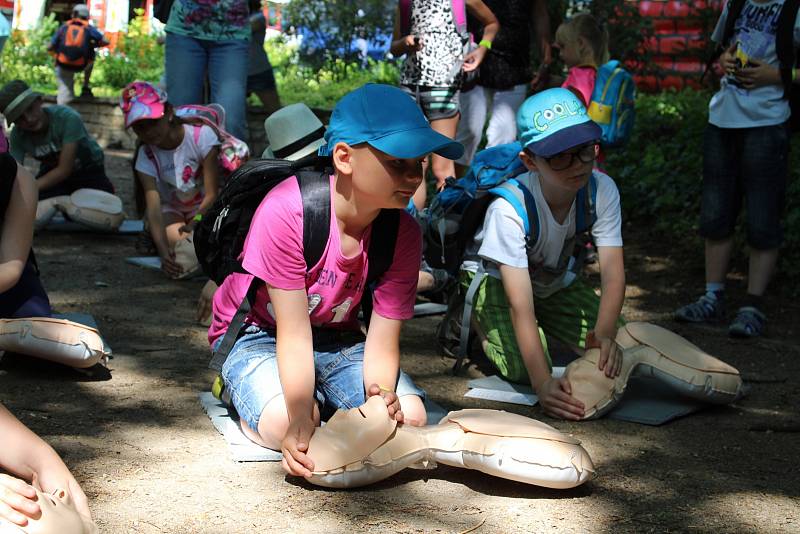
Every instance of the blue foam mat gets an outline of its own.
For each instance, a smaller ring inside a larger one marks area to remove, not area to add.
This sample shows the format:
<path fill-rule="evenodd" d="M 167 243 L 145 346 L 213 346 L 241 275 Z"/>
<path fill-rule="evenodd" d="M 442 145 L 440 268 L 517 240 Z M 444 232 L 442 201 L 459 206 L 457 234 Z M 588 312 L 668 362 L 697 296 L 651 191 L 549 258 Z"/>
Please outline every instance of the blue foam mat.
<path fill-rule="evenodd" d="M 129 219 L 124 220 L 116 231 L 108 232 L 101 232 L 76 222 L 65 219 L 61 214 L 57 214 L 40 230 L 64 232 L 84 232 L 103 233 L 127 235 L 138 234 L 144 230 L 144 224 L 143 220 Z"/>
<path fill-rule="evenodd" d="M 661 425 L 704 408 L 707 404 L 682 396 L 661 382 L 651 377 L 631 376 L 621 402 L 605 416 L 612 419 L 654 426 Z M 467 383 L 471 389 L 465 396 L 487 400 L 533 406 L 539 401 L 530 386 L 510 383 L 495 375 L 471 380 Z M 554 376 L 558 375 L 557 368 L 554 368 Z"/>

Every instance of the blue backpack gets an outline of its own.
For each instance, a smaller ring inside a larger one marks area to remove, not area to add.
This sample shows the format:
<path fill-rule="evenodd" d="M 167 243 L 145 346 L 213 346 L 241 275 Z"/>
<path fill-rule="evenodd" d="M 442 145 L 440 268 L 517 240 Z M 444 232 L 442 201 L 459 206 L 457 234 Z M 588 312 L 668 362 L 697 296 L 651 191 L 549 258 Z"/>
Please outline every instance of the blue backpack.
<path fill-rule="evenodd" d="M 499 196 L 509 202 L 522 220 L 526 238 L 526 249 L 531 253 L 539 237 L 539 217 L 535 200 L 528 188 L 515 178 L 527 171 L 519 156 L 522 148 L 519 142 L 487 148 L 476 155 L 466 175 L 458 180 L 449 180 L 443 190 L 434 197 L 430 207 L 422 217 L 425 246 L 425 259 L 430 266 L 445 269 L 456 277 L 463 261 L 466 248 L 472 241 L 476 232 L 481 227 L 490 202 Z M 448 311 L 437 332 L 439 347 L 446 354 L 457 358 L 452 372 L 457 372 L 468 349 L 473 298 L 485 273 L 481 270 L 473 279 L 466 293 L 455 291 L 448 300 Z M 597 180 L 594 173 L 587 184 L 576 195 L 576 236 L 586 231 L 596 222 L 596 202 Z M 573 265 L 580 265 L 582 261 L 574 261 Z"/>
<path fill-rule="evenodd" d="M 626 144 L 632 132 L 635 118 L 635 84 L 633 78 L 629 72 L 621 66 L 619 60 L 611 60 L 597 69 L 597 75 L 590 103 L 587 110 L 589 117 L 601 127 L 602 131 L 601 143 L 605 147 L 618 147 Z"/>

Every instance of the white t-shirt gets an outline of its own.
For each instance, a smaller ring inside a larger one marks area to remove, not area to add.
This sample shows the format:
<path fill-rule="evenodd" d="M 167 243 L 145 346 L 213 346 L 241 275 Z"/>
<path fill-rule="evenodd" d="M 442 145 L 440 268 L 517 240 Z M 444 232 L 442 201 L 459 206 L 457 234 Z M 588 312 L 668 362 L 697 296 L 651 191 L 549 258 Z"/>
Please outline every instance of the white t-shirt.
<path fill-rule="evenodd" d="M 520 268 L 529 268 L 529 260 L 526 249 L 523 221 L 509 202 L 499 197 L 490 203 L 485 216 L 483 227 L 477 231 L 473 243 L 468 246 L 462 268 L 475 272 L 478 267 L 478 261 L 482 258 L 488 275 L 500 279 L 498 263 Z M 516 178 L 533 193 L 537 208 L 539 235 L 531 253 L 535 268 L 532 277 L 535 297 L 544 298 L 569 285 L 575 279 L 566 272 L 555 278 L 535 275 L 537 270 L 558 269 L 565 243 L 575 235 L 576 207 L 574 200 L 568 215 L 563 224 L 559 224 L 554 218 L 541 190 L 538 174 L 531 172 Z M 591 232 L 597 247 L 622 247 L 620 200 L 616 185 L 610 177 L 600 171 L 594 171 L 597 182 L 596 213 L 597 219 L 592 227 Z"/>
<path fill-rule="evenodd" d="M 148 144 L 157 162 L 157 167 L 147 155 L 144 146 L 140 147 L 137 157 L 135 169 L 142 173 L 155 177 L 162 203 L 181 209 L 196 206 L 201 202 L 204 194 L 202 169 L 202 163 L 212 148 L 219 145 L 218 137 L 210 127 L 203 125 L 195 132 L 196 126 L 185 124 L 183 141 L 175 150 L 165 150 Z"/>
<path fill-rule="evenodd" d="M 784 88 L 782 84 L 764 86 L 749 90 L 739 87 L 734 77 L 725 76 L 722 80 L 720 89 L 712 98 L 709 105 L 709 123 L 721 128 L 749 128 L 781 124 L 790 118 L 789 101 L 783 98 Z M 748 0 L 734 26 L 732 42 L 738 42 L 739 57 L 744 63 L 749 58 L 761 60 L 774 67 L 778 67 L 779 63 L 776 51 L 776 36 L 778 19 L 784 0 L 775 0 L 764 2 Z M 727 4 L 711 37 L 713 41 L 721 44 L 728 14 Z M 794 47 L 800 46 L 800 12 L 794 26 Z"/>

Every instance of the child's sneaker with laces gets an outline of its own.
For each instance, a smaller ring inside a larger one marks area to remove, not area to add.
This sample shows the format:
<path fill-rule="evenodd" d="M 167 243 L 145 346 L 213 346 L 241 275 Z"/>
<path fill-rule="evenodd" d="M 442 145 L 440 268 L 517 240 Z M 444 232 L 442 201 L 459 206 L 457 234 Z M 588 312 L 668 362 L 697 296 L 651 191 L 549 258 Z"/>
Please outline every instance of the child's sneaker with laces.
<path fill-rule="evenodd" d="M 723 294 L 716 292 L 707 292 L 695 301 L 676 310 L 674 315 L 676 320 L 682 322 L 698 323 L 709 322 L 716 322 L 722 320 L 724 313 L 724 309 Z"/>
<path fill-rule="evenodd" d="M 756 308 L 752 306 L 745 306 L 738 309 L 736 316 L 729 326 L 729 334 L 731 337 L 748 338 L 760 336 L 763 334 L 766 324 L 766 316 Z"/>

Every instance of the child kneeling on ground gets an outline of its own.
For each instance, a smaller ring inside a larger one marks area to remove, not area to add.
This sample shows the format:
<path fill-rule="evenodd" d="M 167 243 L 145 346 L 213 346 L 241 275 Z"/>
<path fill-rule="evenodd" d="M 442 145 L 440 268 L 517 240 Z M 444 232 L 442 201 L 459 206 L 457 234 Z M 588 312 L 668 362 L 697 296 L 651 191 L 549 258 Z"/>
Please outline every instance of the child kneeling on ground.
<path fill-rule="evenodd" d="M 593 169 L 601 130 L 587 115 L 585 108 L 574 93 L 564 88 L 548 89 L 528 98 L 517 113 L 518 134 L 523 150 L 519 156 L 529 172 L 516 177 L 520 184 L 531 193 L 539 217 L 530 221 L 530 226 L 538 228 L 538 238 L 527 240 L 523 221 L 506 198 L 497 198 L 489 204 L 482 226 L 467 249 L 461 273 L 462 286 L 467 287 L 478 272 L 487 271 L 475 294 L 472 320 L 487 356 L 504 378 L 517 382 L 531 382 L 545 412 L 556 417 L 578 420 L 584 415 L 584 405 L 572 396 L 567 378 L 553 378 L 544 335 L 548 334 L 580 352 L 589 346 L 601 347 L 599 366 L 609 377 L 618 375 L 622 360 L 614 345 L 625 289 L 619 194 L 614 182 L 606 175 Z M 577 211 L 586 209 L 575 200 L 579 192 L 591 181 L 596 187 L 595 221 L 591 229 L 598 251 L 601 276 L 601 298 L 568 268 L 575 246 Z"/>
<path fill-rule="evenodd" d="M 216 132 L 208 126 L 186 124 L 180 120 L 164 92 L 148 83 L 137 80 L 123 89 L 120 104 L 125 117 L 125 126 L 131 128 L 142 143 L 136 155 L 135 172 L 144 190 L 145 202 L 145 218 L 165 273 L 172 277 L 181 276 L 182 269 L 175 259 L 175 244 L 193 232 L 195 226 L 217 197 L 219 186 L 218 148 L 220 143 Z"/>
<path fill-rule="evenodd" d="M 316 426 L 337 409 L 361 406 L 367 396 L 381 395 L 395 420 L 425 425 L 424 394 L 400 368 L 399 336 L 403 320 L 412 318 L 421 254 L 421 232 L 415 220 L 403 210 L 423 180 L 422 163 L 432 152 L 451 159 L 461 156 L 463 146 L 433 131 L 414 101 L 397 88 L 370 83 L 344 96 L 334 109 L 321 152 L 331 157 L 333 173 L 330 177 L 331 202 L 330 233 L 325 251 L 316 265 L 306 265 L 303 248 L 303 205 L 297 179 L 288 177 L 267 194 L 254 215 L 241 257 L 246 274 L 234 273 L 227 277 L 215 294 L 209 339 L 212 347 L 217 347 L 228 328 L 239 328 L 231 322 L 254 277 L 264 282 L 259 287 L 251 311 L 222 368 L 222 376 L 246 435 L 257 444 L 284 452 L 283 466 L 290 474 L 309 476 L 315 467 L 305 453 Z M 366 341 L 361 333 L 357 317 L 368 271 L 367 255 L 374 222 L 383 208 L 400 210 L 395 245 L 390 266 L 377 281 L 373 293 L 373 308 Z"/>
<path fill-rule="evenodd" d="M 58 196 L 69 195 L 79 189 L 87 188 L 113 193 L 114 189 L 105 172 L 103 151 L 95 140 L 88 132 L 79 113 L 67 106 L 57 105 L 43 106 L 42 95 L 33 91 L 23 80 L 12 80 L 0 88 L 0 110 L 8 123 L 15 125 L 9 136 L 9 152 L 22 165 L 27 154 L 41 162 L 36 178 L 39 201 Z"/>

